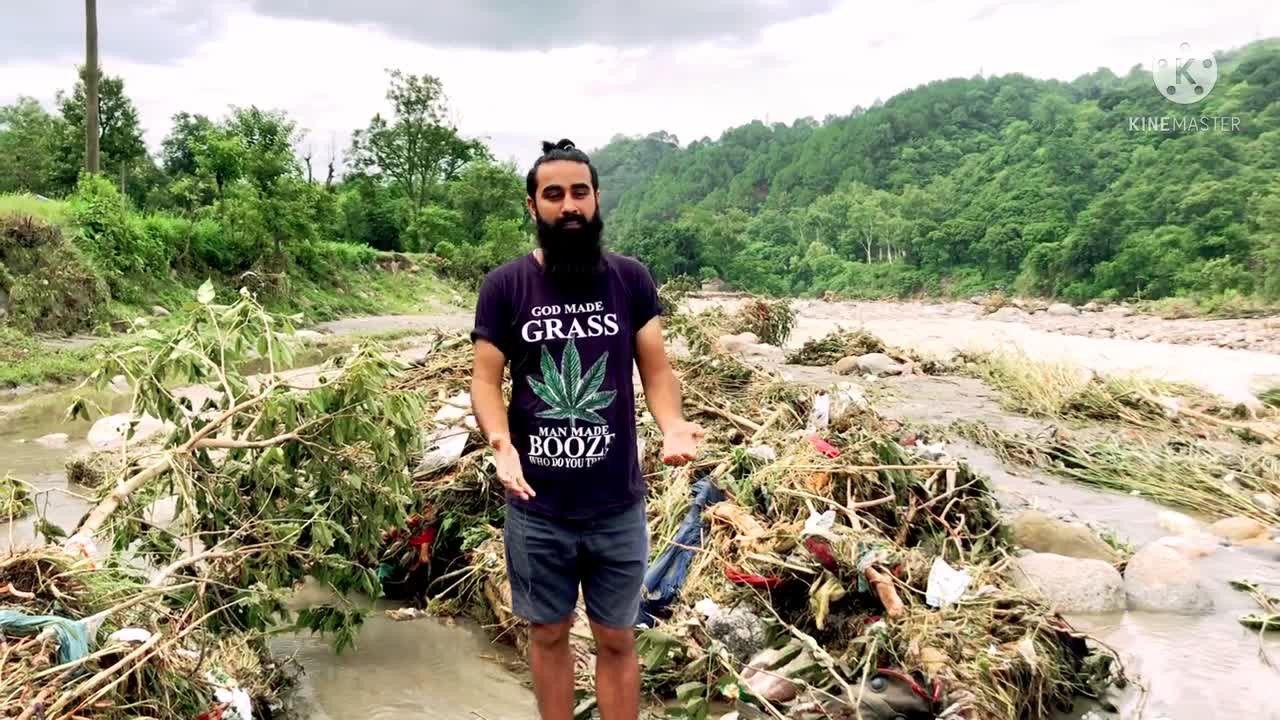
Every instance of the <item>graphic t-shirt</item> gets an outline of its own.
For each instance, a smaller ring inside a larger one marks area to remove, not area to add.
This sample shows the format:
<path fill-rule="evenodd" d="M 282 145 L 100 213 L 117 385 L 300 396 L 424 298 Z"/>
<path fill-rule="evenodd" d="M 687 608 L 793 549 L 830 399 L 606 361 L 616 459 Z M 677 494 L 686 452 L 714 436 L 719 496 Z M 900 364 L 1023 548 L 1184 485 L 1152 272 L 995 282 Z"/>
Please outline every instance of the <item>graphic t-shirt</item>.
<path fill-rule="evenodd" d="M 603 272 L 568 292 L 553 285 L 532 253 L 497 268 L 485 278 L 480 291 L 472 337 L 487 339 L 503 351 L 511 367 L 512 389 L 508 418 L 512 441 L 519 454 L 525 478 L 537 496 L 528 502 L 509 496 L 510 503 L 556 518 L 587 519 L 623 510 L 644 498 L 645 487 L 637 455 L 633 374 L 636 333 L 660 311 L 655 283 L 646 267 L 632 258 L 605 252 Z"/>

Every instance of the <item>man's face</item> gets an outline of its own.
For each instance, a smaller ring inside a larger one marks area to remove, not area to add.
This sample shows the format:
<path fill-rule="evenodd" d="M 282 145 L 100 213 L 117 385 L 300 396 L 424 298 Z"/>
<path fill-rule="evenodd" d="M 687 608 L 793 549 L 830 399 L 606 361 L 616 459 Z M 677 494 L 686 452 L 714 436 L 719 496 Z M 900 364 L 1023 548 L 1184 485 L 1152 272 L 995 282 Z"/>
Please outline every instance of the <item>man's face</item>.
<path fill-rule="evenodd" d="M 587 164 L 564 160 L 556 160 L 540 164 L 537 173 L 538 187 L 536 197 L 528 199 L 528 205 L 535 221 L 540 219 L 545 223 L 568 229 L 581 228 L 594 218 L 598 210 L 598 193 L 592 187 L 590 172 Z"/>
<path fill-rule="evenodd" d="M 546 162 L 538 167 L 536 197 L 526 200 L 537 226 L 539 244 L 547 273 L 565 288 L 579 285 L 598 271 L 602 253 L 603 222 L 598 207 L 598 193 L 592 187 L 589 166 L 579 162 L 559 160 Z"/>

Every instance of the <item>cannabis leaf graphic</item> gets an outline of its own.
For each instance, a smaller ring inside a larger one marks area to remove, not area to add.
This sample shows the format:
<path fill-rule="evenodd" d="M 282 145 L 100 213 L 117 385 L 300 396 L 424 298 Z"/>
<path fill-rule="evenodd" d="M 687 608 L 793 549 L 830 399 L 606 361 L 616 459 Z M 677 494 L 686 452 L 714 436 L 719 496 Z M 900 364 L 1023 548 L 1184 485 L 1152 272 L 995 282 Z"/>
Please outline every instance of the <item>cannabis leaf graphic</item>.
<path fill-rule="evenodd" d="M 606 420 L 595 412 L 609 406 L 615 398 L 616 391 L 599 391 L 605 376 L 608 352 L 604 353 L 585 374 L 581 374 L 581 360 L 572 337 L 565 347 L 560 368 L 558 370 L 546 345 L 542 346 L 541 357 L 542 381 L 530 377 L 529 382 L 534 393 L 550 407 L 536 415 L 541 418 L 562 420 L 568 419 L 572 428 L 579 421 L 596 424 L 605 424 Z"/>

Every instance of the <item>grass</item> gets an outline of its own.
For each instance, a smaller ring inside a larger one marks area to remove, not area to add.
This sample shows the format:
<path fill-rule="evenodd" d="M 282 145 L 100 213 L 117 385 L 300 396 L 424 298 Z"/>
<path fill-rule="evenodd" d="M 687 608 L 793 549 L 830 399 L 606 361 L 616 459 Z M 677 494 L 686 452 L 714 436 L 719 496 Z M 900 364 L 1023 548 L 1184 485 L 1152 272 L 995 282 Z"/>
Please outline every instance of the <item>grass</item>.
<path fill-rule="evenodd" d="M 1280 314 L 1280 305 L 1252 296 L 1247 296 L 1231 290 L 1215 295 L 1191 297 L 1174 297 L 1138 303 L 1136 307 L 1141 313 L 1154 315 L 1167 319 L 1211 318 L 1216 319 L 1257 317 Z"/>
<path fill-rule="evenodd" d="M 31 195 L 21 194 L 0 195 L 0 215 L 15 214 L 32 216 L 50 223 L 65 226 L 68 221 L 70 209 L 67 202 L 59 200 L 42 200 Z"/>

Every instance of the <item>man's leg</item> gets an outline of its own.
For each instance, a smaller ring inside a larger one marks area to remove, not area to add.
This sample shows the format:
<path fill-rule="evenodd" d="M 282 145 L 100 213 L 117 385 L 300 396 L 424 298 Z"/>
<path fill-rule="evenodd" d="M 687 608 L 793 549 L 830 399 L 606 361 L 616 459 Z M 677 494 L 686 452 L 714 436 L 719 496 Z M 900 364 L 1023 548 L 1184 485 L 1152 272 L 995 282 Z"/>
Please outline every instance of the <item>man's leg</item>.
<path fill-rule="evenodd" d="M 630 628 L 623 629 L 606 627 L 593 621 L 591 627 L 596 643 L 596 693 L 602 720 L 634 720 L 638 717 L 640 684 L 639 664 L 635 651 L 635 632 Z"/>
<path fill-rule="evenodd" d="M 573 533 L 550 520 L 530 513 L 513 505 L 508 505 L 504 534 L 506 561 L 512 596 L 513 614 L 531 623 L 530 663 L 541 720 L 571 720 L 574 703 L 573 691 L 574 679 L 573 663 L 568 637 L 578 596 L 577 539 Z"/>
<path fill-rule="evenodd" d="M 572 720 L 574 704 L 574 665 L 569 640 L 569 636 L 572 620 L 554 624 L 535 624 L 531 626 L 530 651 L 530 664 L 540 717 L 544 720 Z"/>
<path fill-rule="evenodd" d="M 639 665 L 635 650 L 634 628 L 639 610 L 643 579 L 648 559 L 648 528 L 643 503 L 616 516 L 599 520 L 585 537 L 586 552 L 583 591 L 597 649 L 596 672 L 597 698 L 602 720 L 637 720 L 639 708 L 640 682 Z"/>

